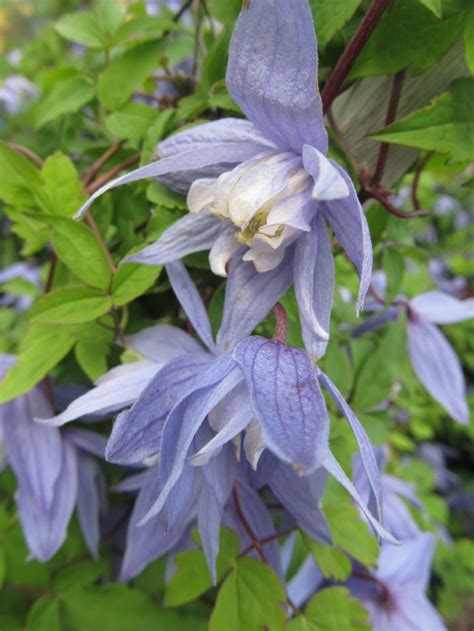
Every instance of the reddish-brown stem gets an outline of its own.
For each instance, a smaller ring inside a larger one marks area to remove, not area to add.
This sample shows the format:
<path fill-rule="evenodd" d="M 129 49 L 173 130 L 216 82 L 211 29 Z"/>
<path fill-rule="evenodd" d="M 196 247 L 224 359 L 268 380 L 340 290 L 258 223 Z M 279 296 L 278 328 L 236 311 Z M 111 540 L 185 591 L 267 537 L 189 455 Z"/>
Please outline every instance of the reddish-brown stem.
<path fill-rule="evenodd" d="M 297 529 L 296 525 L 286 528 L 286 529 L 263 538 L 257 539 L 262 546 L 277 540 L 282 537 L 295 531 Z M 247 547 L 239 554 L 239 558 L 245 556 L 255 548 L 253 543 Z"/>
<path fill-rule="evenodd" d="M 102 176 L 95 180 L 89 184 L 85 188 L 86 193 L 91 194 L 100 188 L 114 177 L 124 169 L 130 166 L 139 160 L 140 154 L 137 152 L 131 156 L 121 163 L 115 166 L 108 171 Z"/>
<path fill-rule="evenodd" d="M 372 575 L 357 571 L 354 571 L 352 575 L 357 578 L 375 584 L 381 591 L 381 596 L 384 602 L 388 603 L 392 600 L 388 589 L 385 583 L 376 577 Z"/>
<path fill-rule="evenodd" d="M 378 303 L 382 305 L 386 305 L 386 304 L 385 300 L 384 300 L 373 286 L 374 285 L 369 285 L 369 292 L 375 299 Z"/>
<path fill-rule="evenodd" d="M 411 197 L 413 205 L 416 210 L 420 210 L 421 207 L 419 202 L 418 195 L 418 188 L 420 180 L 421 175 L 427 163 L 431 157 L 433 152 L 429 152 L 419 163 L 415 172 L 414 178 L 411 191 Z"/>
<path fill-rule="evenodd" d="M 56 253 L 52 253 L 49 270 L 44 289 L 45 294 L 50 292 L 51 290 L 54 279 L 54 275 L 56 270 L 58 261 Z"/>
<path fill-rule="evenodd" d="M 268 564 L 268 559 L 267 559 L 261 543 L 255 534 L 243 512 L 241 507 L 239 495 L 235 483 L 232 492 L 232 496 L 237 514 L 237 515 L 243 526 L 248 536 L 252 543 L 253 547 L 256 551 L 260 559 L 263 563 Z"/>
<path fill-rule="evenodd" d="M 325 85 L 321 94 L 323 107 L 323 111 L 327 112 L 331 104 L 338 94 L 355 61 L 362 50 L 385 10 L 391 0 L 373 0 L 373 1 L 350 41 L 343 52 L 337 64 Z"/>
<path fill-rule="evenodd" d="M 385 127 L 389 125 L 395 121 L 398 106 L 400 99 L 406 71 L 402 70 L 395 75 L 394 77 L 385 120 Z M 369 184 L 372 187 L 377 186 L 381 182 L 384 172 L 388 156 L 390 144 L 383 142 L 380 145 L 378 157 L 374 173 Z"/>
<path fill-rule="evenodd" d="M 274 340 L 284 343 L 287 343 L 288 335 L 288 319 L 286 311 L 284 307 L 279 303 L 277 303 L 274 308 L 274 311 L 276 320 L 276 324 L 274 332 L 273 339 Z"/>
<path fill-rule="evenodd" d="M 90 168 L 83 177 L 83 183 L 85 187 L 90 184 L 102 167 L 123 145 L 124 141 L 123 140 L 116 143 L 106 150 Z"/>
<path fill-rule="evenodd" d="M 422 210 L 418 210 L 407 212 L 401 211 L 392 204 L 388 199 L 387 193 L 380 189 L 374 188 L 365 191 L 369 196 L 377 200 L 387 211 L 393 215 L 403 219 L 411 219 L 411 218 L 427 216 L 429 212 Z"/>
<path fill-rule="evenodd" d="M 116 270 L 115 264 L 109 251 L 104 238 L 93 217 L 88 210 L 85 215 L 86 220 L 97 239 L 107 259 L 112 274 L 115 274 Z"/>
<path fill-rule="evenodd" d="M 43 159 L 30 149 L 21 145 L 14 143 L 8 143 L 8 146 L 15 151 L 19 153 L 24 155 L 34 162 L 41 168 L 44 164 Z"/>

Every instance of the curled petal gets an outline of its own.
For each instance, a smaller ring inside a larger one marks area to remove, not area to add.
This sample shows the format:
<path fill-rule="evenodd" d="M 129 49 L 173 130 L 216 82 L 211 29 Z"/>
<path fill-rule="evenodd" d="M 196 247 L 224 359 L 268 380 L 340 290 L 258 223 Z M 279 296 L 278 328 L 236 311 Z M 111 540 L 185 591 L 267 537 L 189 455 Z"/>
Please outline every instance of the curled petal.
<path fill-rule="evenodd" d="M 303 150 L 303 163 L 306 170 L 314 179 L 314 185 L 312 189 L 312 198 L 316 200 L 325 201 L 349 197 L 350 191 L 348 186 L 344 178 L 341 173 L 328 158 L 314 147 L 308 145 L 304 145 Z"/>

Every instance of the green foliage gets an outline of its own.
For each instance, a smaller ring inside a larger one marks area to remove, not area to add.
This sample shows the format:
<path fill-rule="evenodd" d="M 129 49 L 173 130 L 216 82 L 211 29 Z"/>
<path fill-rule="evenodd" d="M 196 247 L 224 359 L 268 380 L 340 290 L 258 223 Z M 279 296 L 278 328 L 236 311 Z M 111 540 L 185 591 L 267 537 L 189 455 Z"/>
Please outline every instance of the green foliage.
<path fill-rule="evenodd" d="M 314 18 L 318 41 L 318 46 L 323 50 L 337 32 L 351 19 L 361 2 L 361 0 L 310 0 L 310 3 Z"/>
<path fill-rule="evenodd" d="M 371 627 L 368 623 L 368 613 L 356 599 L 351 597 L 347 589 L 340 587 L 332 587 L 324 589 L 311 599 L 307 605 L 303 614 L 298 616 L 286 626 L 289 631 L 350 631 L 354 630 L 369 631 Z"/>
<path fill-rule="evenodd" d="M 449 154 L 452 159 L 460 162 L 474 159 L 474 123 L 472 119 L 472 104 L 474 96 L 474 79 L 465 79 L 454 82 L 449 90 L 438 97 L 427 107 L 388 127 L 372 137 L 385 142 L 396 143 Z"/>
<path fill-rule="evenodd" d="M 91 101 L 95 95 L 95 86 L 86 78 L 76 74 L 61 81 L 55 82 L 50 90 L 37 106 L 35 109 L 35 126 L 39 128 L 62 115 L 77 111 Z"/>
<path fill-rule="evenodd" d="M 268 566 L 253 558 L 241 558 L 237 562 L 235 567 L 226 579 L 218 594 L 215 606 L 210 619 L 209 631 L 240 631 L 244 629 L 251 631 L 259 631 L 266 626 L 270 631 L 276 631 L 284 628 L 285 616 L 283 605 L 286 599 L 284 590 L 278 578 Z"/>
<path fill-rule="evenodd" d="M 92 288 L 80 287 L 74 288 L 67 288 L 59 289 L 45 295 L 37 301 L 30 313 L 30 318 L 35 322 L 46 324 L 75 324 L 92 321 L 108 312 L 112 305 L 111 298 Z"/>

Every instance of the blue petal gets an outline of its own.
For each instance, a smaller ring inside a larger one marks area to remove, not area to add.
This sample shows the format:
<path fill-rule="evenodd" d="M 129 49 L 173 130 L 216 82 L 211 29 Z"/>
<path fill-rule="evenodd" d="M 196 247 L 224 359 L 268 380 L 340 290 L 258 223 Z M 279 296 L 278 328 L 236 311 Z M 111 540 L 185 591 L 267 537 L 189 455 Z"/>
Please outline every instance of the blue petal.
<path fill-rule="evenodd" d="M 360 277 L 360 284 L 357 302 L 357 312 L 361 312 L 370 283 L 372 271 L 372 248 L 369 229 L 363 209 L 358 200 L 357 194 L 349 177 L 341 167 L 334 163 L 334 165 L 346 182 L 350 191 L 350 197 L 343 199 L 338 199 L 320 204 L 325 216 L 341 246 L 354 266 Z"/>
<path fill-rule="evenodd" d="M 293 465 L 299 473 L 309 473 L 322 465 L 328 450 L 329 421 L 325 402 L 317 381 L 317 375 L 307 353 L 302 350 L 260 337 L 251 337 L 242 341 L 236 348 L 233 355 L 241 368 L 250 392 L 255 415 L 261 427 L 266 445 L 278 458 Z"/>
<path fill-rule="evenodd" d="M 320 214 L 318 213 L 310 232 L 300 237 L 296 243 L 294 263 L 294 279 L 295 295 L 298 303 L 301 320 L 302 332 L 306 350 L 317 359 L 325 353 L 329 331 L 330 317 L 334 294 L 335 280 L 334 262 L 331 245 L 326 226 Z"/>
<path fill-rule="evenodd" d="M 349 406 L 340 392 L 325 373 L 321 371 L 318 374 L 318 378 L 323 387 L 328 391 L 331 397 L 335 402 L 340 412 L 347 420 L 353 432 L 358 444 L 361 458 L 369 483 L 372 492 L 372 496 L 375 506 L 375 514 L 378 520 L 382 521 L 382 493 L 380 481 L 380 473 L 373 449 L 365 430 Z"/>
<path fill-rule="evenodd" d="M 231 357 L 226 354 L 217 359 L 205 369 L 201 371 L 198 382 L 193 386 L 188 396 L 175 406 L 168 417 L 163 431 L 160 456 L 160 479 L 161 489 L 159 498 L 154 503 L 143 519 L 143 524 L 162 509 L 171 490 L 181 476 L 191 444 L 205 418 L 214 407 L 231 391 L 239 384 L 242 378 Z"/>
<path fill-rule="evenodd" d="M 166 266 L 168 277 L 174 292 L 193 327 L 209 350 L 214 350 L 215 346 L 212 335 L 210 322 L 204 305 L 195 285 L 185 267 L 179 260 Z"/>
<path fill-rule="evenodd" d="M 149 359 L 162 366 L 167 362 L 181 355 L 195 353 L 203 352 L 201 345 L 193 338 L 184 331 L 174 326 L 162 324 L 145 328 L 135 334 L 126 336 L 126 340 L 128 347 L 141 354 L 144 358 Z"/>
<path fill-rule="evenodd" d="M 93 557 L 97 559 L 100 535 L 99 519 L 100 509 L 100 502 L 98 486 L 98 481 L 101 475 L 100 469 L 94 459 L 81 454 L 78 458 L 78 479 L 77 502 L 77 514 L 82 533 L 88 549 Z"/>
<path fill-rule="evenodd" d="M 242 261 L 239 256 L 235 256 L 232 262 L 227 283 L 225 301 L 221 327 L 217 335 L 217 346 L 220 351 L 228 350 L 245 337 L 251 334 L 253 330 L 267 315 L 290 286 L 292 281 L 292 267 L 291 260 L 292 254 L 288 253 L 280 265 L 271 271 L 265 272 L 257 272 L 253 263 Z"/>
<path fill-rule="evenodd" d="M 105 436 L 92 431 L 74 427 L 75 428 L 70 428 L 63 431 L 63 435 L 78 448 L 103 459 L 105 458 L 105 451 L 107 440 Z"/>
<path fill-rule="evenodd" d="M 226 225 L 220 219 L 204 211 L 195 214 L 189 213 L 170 226 L 161 236 L 158 240 L 137 253 L 127 256 L 122 262 L 136 262 L 148 265 L 159 265 L 175 261 L 189 254 L 210 249 Z"/>
<path fill-rule="evenodd" d="M 123 464 L 128 464 L 142 462 L 146 457 L 158 452 L 160 448 L 163 428 L 169 413 L 175 404 L 179 402 L 186 393 L 198 374 L 209 361 L 206 357 L 184 355 L 170 362 L 158 372 L 145 388 L 130 410 L 122 413 L 116 418 L 106 451 L 106 459 L 111 462 Z"/>
<path fill-rule="evenodd" d="M 321 508 L 321 500 L 326 484 L 326 472 L 321 468 L 310 475 L 304 476 L 297 476 L 287 464 L 279 463 L 269 482 L 270 487 L 277 498 L 281 503 L 295 518 L 299 527 L 306 531 L 312 538 L 327 543 L 332 543 L 331 535 L 325 518 Z"/>
<path fill-rule="evenodd" d="M 450 324 L 474 318 L 474 298 L 463 300 L 459 300 L 452 296 L 443 292 L 437 291 L 432 291 L 417 296 L 410 301 L 410 306 L 421 318 L 427 322 L 435 324 Z"/>
<path fill-rule="evenodd" d="M 466 399 L 466 389 L 463 372 L 458 357 L 442 333 L 434 326 L 420 319 L 408 321 L 408 351 L 412 366 L 418 378 L 432 397 L 440 403 L 455 420 L 465 425 L 469 423 L 469 411 Z"/>
<path fill-rule="evenodd" d="M 230 49 L 226 80 L 229 91 L 237 103 L 256 127 L 283 149 L 292 149 L 300 154 L 304 144 L 311 144 L 323 152 L 327 152 L 327 136 L 323 123 L 321 100 L 317 88 L 317 48 L 311 11 L 306 0 L 259 0 L 251 2 L 249 7 L 243 10 L 235 26 Z"/>

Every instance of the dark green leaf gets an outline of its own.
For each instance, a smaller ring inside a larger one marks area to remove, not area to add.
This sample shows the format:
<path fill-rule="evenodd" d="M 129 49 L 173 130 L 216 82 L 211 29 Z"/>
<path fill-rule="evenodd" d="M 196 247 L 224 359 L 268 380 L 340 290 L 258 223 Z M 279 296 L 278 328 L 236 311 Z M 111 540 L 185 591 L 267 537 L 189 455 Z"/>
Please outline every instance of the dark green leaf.
<path fill-rule="evenodd" d="M 132 94 L 157 68 L 163 52 L 163 44 L 159 42 L 148 42 L 134 47 L 115 59 L 105 71 L 99 77 L 98 96 L 104 106 L 110 109 L 116 109 L 126 102 Z"/>
<path fill-rule="evenodd" d="M 464 42 L 465 60 L 469 70 L 471 74 L 474 74 L 474 9 L 471 9 L 468 14 L 466 20 L 464 34 Z"/>
<path fill-rule="evenodd" d="M 431 11 L 436 17 L 441 18 L 441 0 L 417 0 L 423 5 Z"/>
<path fill-rule="evenodd" d="M 60 631 L 64 628 L 61 621 L 59 601 L 44 597 L 36 600 L 36 601 L 29 611 L 27 619 L 27 627 L 28 631 Z"/>
<path fill-rule="evenodd" d="M 9 204 L 21 206 L 34 207 L 40 199 L 44 204 L 46 202 L 42 188 L 41 174 L 38 168 L 27 158 L 8 146 L 6 143 L 0 142 L 0 199 Z"/>
<path fill-rule="evenodd" d="M 76 169 L 69 157 L 58 150 L 46 160 L 42 169 L 42 176 L 44 183 L 45 190 L 48 196 L 48 212 L 63 215 L 72 216 L 85 199 L 82 184 Z"/>
<path fill-rule="evenodd" d="M 403 279 L 405 268 L 405 259 L 401 253 L 391 248 L 385 248 L 383 252 L 383 266 L 387 279 L 387 290 L 386 299 L 390 304 L 400 290 Z"/>
<path fill-rule="evenodd" d="M 472 104 L 474 100 L 474 79 L 460 79 L 453 83 L 449 90 L 438 97 L 428 106 L 415 112 L 404 119 L 395 123 L 373 136 L 375 139 L 449 154 L 455 161 L 465 161 L 474 159 L 474 118 L 472 114 Z"/>
<path fill-rule="evenodd" d="M 360 4 L 361 0 L 310 0 L 310 3 L 314 18 L 319 48 L 323 50 L 332 38 L 344 25 L 353 15 Z"/>
<path fill-rule="evenodd" d="M 54 249 L 59 258 L 70 270 L 74 274 L 89 286 L 108 291 L 112 276 L 107 257 L 93 232 L 84 224 L 60 217 L 48 218 L 47 222 L 51 222 L 53 230 L 51 240 Z"/>
<path fill-rule="evenodd" d="M 156 110 L 150 106 L 142 103 L 131 102 L 125 105 L 119 110 L 109 115 L 105 120 L 106 126 L 111 133 L 118 138 L 123 139 L 138 140 L 144 137 L 148 129 L 156 117 Z"/>
<path fill-rule="evenodd" d="M 95 87 L 87 80 L 79 76 L 75 76 L 65 80 L 56 82 L 49 93 L 45 97 L 36 107 L 35 112 L 35 119 L 36 127 L 39 128 L 58 117 L 71 112 L 76 112 L 94 98 L 95 94 Z"/>

